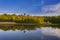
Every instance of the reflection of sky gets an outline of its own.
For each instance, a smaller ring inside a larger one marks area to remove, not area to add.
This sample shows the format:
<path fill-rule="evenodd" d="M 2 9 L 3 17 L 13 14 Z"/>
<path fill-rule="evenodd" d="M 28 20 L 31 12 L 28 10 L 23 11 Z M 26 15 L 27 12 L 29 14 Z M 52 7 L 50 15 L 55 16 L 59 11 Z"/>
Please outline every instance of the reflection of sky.
<path fill-rule="evenodd" d="M 26 40 L 24 39 L 28 40 L 32 40 L 31 39 L 35 40 L 40 39 L 41 35 L 41 31 L 39 30 L 35 30 L 27 31 L 27 29 L 25 33 L 22 31 L 18 30 L 12 31 L 13 30 L 6 31 L 0 30 L 0 40 Z M 37 34 L 39 35 L 36 35 Z"/>
<path fill-rule="evenodd" d="M 60 38 L 60 29 L 56 28 L 48 27 L 43 27 L 42 29 L 41 27 L 41 32 L 46 35 L 55 36 Z"/>
<path fill-rule="evenodd" d="M 48 27 L 41 27 L 43 28 L 39 28 L 35 30 L 29 30 L 31 31 L 25 30 L 26 32 L 24 34 L 24 31 L 18 30 L 13 31 L 11 30 L 6 31 L 0 30 L 0 40 L 60 40 L 60 29 L 56 28 Z"/>

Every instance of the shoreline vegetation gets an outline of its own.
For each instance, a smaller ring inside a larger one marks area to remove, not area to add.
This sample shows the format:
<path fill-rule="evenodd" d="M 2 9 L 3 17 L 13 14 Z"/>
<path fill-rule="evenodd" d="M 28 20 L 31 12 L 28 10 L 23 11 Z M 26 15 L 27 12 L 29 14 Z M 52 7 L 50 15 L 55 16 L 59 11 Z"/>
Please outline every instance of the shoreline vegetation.
<path fill-rule="evenodd" d="M 0 15 L 0 26 L 2 24 L 6 25 L 4 24 L 9 24 L 16 25 L 14 24 L 23 25 L 41 25 L 39 24 L 44 25 L 56 25 L 60 24 L 60 16 L 35 16 L 27 15 L 24 13 L 23 15 L 19 15 L 13 14 L 12 15 L 8 14 L 5 13 L 5 14 Z"/>

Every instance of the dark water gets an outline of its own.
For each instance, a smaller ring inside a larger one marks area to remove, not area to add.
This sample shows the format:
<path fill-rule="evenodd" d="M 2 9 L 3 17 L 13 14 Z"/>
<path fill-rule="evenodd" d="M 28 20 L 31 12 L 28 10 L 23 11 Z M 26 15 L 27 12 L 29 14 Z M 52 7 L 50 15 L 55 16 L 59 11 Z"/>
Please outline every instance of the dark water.
<path fill-rule="evenodd" d="M 0 40 L 60 40 L 60 28 L 56 26 L 57 27 L 51 26 L 39 26 L 41 27 L 35 26 L 0 26 Z"/>

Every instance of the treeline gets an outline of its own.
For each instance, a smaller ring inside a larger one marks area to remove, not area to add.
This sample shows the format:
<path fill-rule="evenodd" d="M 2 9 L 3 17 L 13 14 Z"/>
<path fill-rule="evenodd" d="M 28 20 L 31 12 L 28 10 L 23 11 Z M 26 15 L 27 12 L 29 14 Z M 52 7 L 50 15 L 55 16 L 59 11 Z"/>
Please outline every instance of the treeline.
<path fill-rule="evenodd" d="M 34 16 L 23 14 L 25 15 L 21 15 L 11 14 L 13 15 L 7 14 L 2 14 L 4 15 L 0 15 L 0 22 L 11 22 L 24 23 L 34 23 L 47 24 L 51 24 L 49 23 L 54 24 L 60 24 L 60 16 Z"/>
<path fill-rule="evenodd" d="M 60 16 L 46 16 L 44 21 L 47 22 L 49 22 L 53 24 L 60 24 Z"/>
<path fill-rule="evenodd" d="M 4 15 L 0 15 L 0 22 L 10 22 L 23 23 L 39 23 L 40 20 L 38 19 L 41 17 L 35 16 L 26 15 L 24 14 L 25 15 L 21 15 L 11 14 L 13 15 L 7 14 L 2 14 Z M 41 20 L 42 20 L 42 19 L 41 18 Z"/>

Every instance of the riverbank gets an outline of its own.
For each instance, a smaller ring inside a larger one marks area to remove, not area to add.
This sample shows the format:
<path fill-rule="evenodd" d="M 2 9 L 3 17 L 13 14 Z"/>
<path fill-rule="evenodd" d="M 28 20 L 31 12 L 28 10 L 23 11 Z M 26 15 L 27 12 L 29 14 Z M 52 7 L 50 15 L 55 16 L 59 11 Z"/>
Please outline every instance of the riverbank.
<path fill-rule="evenodd" d="M 2 24 L 16 24 L 16 22 L 0 22 L 0 26 Z"/>
<path fill-rule="evenodd" d="M 0 26 L 13 26 L 17 25 L 22 26 L 35 26 L 40 24 L 34 23 L 22 23 L 10 22 L 0 22 Z"/>
<path fill-rule="evenodd" d="M 52 25 L 60 25 L 60 24 L 44 24 L 32 23 L 22 23 L 10 22 L 0 22 L 0 26 L 7 26 L 18 25 L 43 25 L 47 26 Z"/>

